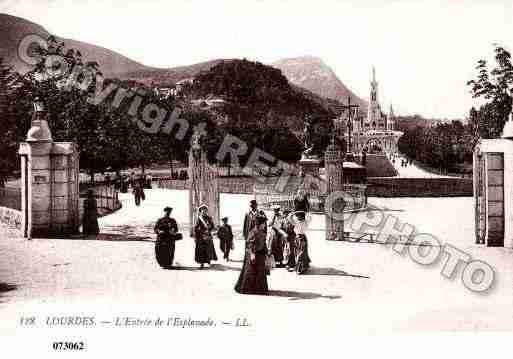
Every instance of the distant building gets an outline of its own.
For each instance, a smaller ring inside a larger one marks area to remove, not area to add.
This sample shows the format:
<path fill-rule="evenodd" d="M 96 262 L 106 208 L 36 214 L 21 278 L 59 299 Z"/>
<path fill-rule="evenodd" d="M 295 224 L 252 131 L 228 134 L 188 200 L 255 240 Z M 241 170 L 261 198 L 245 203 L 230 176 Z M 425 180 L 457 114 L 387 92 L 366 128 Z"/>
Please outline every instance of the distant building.
<path fill-rule="evenodd" d="M 192 84 L 194 80 L 194 78 L 188 78 L 181 80 L 176 83 L 175 88 L 176 94 L 178 94 L 182 91 L 184 86 L 188 84 Z"/>
<path fill-rule="evenodd" d="M 351 113 L 351 123 L 346 118 L 341 121 L 346 123 L 343 130 L 344 134 L 344 138 L 349 139 L 350 145 L 349 151 L 359 153 L 365 150 L 368 152 L 388 152 L 390 153 L 397 152 L 397 144 L 399 139 L 403 133 L 396 130 L 396 124 L 395 115 L 391 104 L 388 115 L 382 111 L 379 99 L 378 83 L 376 79 L 375 69 L 373 68 L 372 79 L 370 89 L 370 101 L 366 118 L 358 110 L 354 111 L 350 109 Z"/>
<path fill-rule="evenodd" d="M 176 84 L 164 85 L 162 85 L 158 87 L 154 87 L 154 91 L 157 96 L 162 97 L 167 99 L 171 96 L 178 96 L 183 89 L 183 87 L 187 84 L 192 84 L 194 79 L 192 78 L 188 78 L 177 82 Z"/>
<path fill-rule="evenodd" d="M 157 87 L 153 89 L 155 90 L 154 91 L 157 96 L 167 99 L 168 98 L 171 96 L 175 96 L 176 95 L 176 91 L 174 87 Z"/>

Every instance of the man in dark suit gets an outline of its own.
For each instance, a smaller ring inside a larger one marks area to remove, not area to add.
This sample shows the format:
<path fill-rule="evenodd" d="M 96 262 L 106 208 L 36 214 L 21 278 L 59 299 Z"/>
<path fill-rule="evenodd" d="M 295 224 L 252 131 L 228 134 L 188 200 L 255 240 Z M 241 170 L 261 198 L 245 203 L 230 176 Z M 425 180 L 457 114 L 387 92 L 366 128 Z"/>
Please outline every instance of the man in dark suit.
<path fill-rule="evenodd" d="M 222 224 L 219 228 L 217 234 L 220 240 L 220 245 L 221 249 L 224 254 L 224 259 L 229 262 L 229 254 L 232 247 L 233 241 L 233 234 L 231 226 L 228 223 L 228 217 L 224 217 L 222 220 Z"/>

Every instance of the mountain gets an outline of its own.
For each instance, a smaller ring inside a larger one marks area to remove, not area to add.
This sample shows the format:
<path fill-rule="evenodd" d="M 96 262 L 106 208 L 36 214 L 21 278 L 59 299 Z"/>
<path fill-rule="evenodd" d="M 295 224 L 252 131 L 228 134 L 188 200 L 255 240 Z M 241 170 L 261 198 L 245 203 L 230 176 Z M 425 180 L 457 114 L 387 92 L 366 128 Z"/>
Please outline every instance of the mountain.
<path fill-rule="evenodd" d="M 157 69 L 147 68 L 134 71 L 130 71 L 120 74 L 121 79 L 134 80 L 148 85 L 152 83 L 163 85 L 167 85 L 174 84 L 182 80 L 196 77 L 199 73 L 210 70 L 213 67 L 221 62 L 227 60 L 217 59 L 187 66 L 183 66 L 166 69 Z"/>
<path fill-rule="evenodd" d="M 226 60 L 218 59 L 190 65 L 171 68 L 159 68 L 149 67 L 134 61 L 114 51 L 95 45 L 71 39 L 59 38 L 57 34 L 53 34 L 69 48 L 79 50 L 82 54 L 85 61 L 97 61 L 103 74 L 107 77 L 116 77 L 122 80 L 134 80 L 149 85 L 153 83 L 159 85 L 171 85 L 181 80 L 192 78 L 197 76 L 201 73 L 209 70 L 221 62 Z M 346 103 L 348 94 L 364 109 L 368 106 L 343 84 L 329 67 L 319 58 L 308 56 L 280 60 L 270 65 L 280 70 L 297 91 L 301 92 L 312 100 L 331 110 L 338 108 L 335 112 L 340 113 L 340 105 L 337 101 Z M 30 68 L 18 58 L 18 46 L 23 38 L 31 34 L 37 34 L 46 40 L 51 34 L 42 26 L 21 18 L 5 14 L 0 14 L 0 56 L 18 72 L 25 72 Z"/>
<path fill-rule="evenodd" d="M 286 127 L 302 131 L 304 118 L 308 113 L 314 118 L 328 120 L 332 118 L 335 114 L 330 110 L 328 101 L 308 91 L 291 84 L 281 71 L 273 67 L 257 62 L 250 61 L 245 60 L 224 60 L 209 69 L 198 74 L 187 95 L 194 99 L 199 99 L 213 97 L 224 99 L 227 104 L 224 113 L 232 111 L 230 118 L 239 120 L 240 124 L 245 123 L 260 126 L 267 121 L 266 126 L 271 127 Z M 288 126 L 283 124 L 291 122 Z"/>
<path fill-rule="evenodd" d="M 350 90 L 344 84 L 336 75 L 332 69 L 319 58 L 311 56 L 304 56 L 302 57 L 290 58 L 279 60 L 270 65 L 281 70 L 291 83 L 298 86 L 306 89 L 322 97 L 329 99 L 338 101 L 342 103 L 347 103 L 348 95 L 356 103 L 360 106 L 360 111 L 366 112 L 367 106 L 367 102 L 361 99 Z"/>
<path fill-rule="evenodd" d="M 279 69 L 260 63 L 243 59 L 221 61 L 207 71 L 203 71 L 196 76 L 194 82 L 182 89 L 181 95 L 189 100 L 201 102 L 209 98 L 215 98 L 221 100 L 222 105 L 215 106 L 213 119 L 226 118 L 223 127 L 243 140 L 251 146 L 255 146 L 285 161 L 297 161 L 303 145 L 298 139 L 302 137 L 306 115 L 312 117 L 313 151 L 320 154 L 329 142 L 332 125 L 331 119 L 335 118 L 335 113 L 330 108 L 328 101 L 306 90 L 291 84 Z"/>
<path fill-rule="evenodd" d="M 46 29 L 39 25 L 21 18 L 5 14 L 0 14 L 0 56 L 18 72 L 25 72 L 30 68 L 18 57 L 18 47 L 23 38 L 29 35 L 33 34 L 41 36 L 43 39 L 47 39 L 50 35 Z M 82 53 L 84 59 L 97 61 L 100 64 L 101 70 L 105 76 L 109 77 L 129 72 L 154 70 L 158 70 L 143 65 L 115 52 L 102 47 L 70 39 L 61 38 L 56 34 L 57 39 L 64 42 L 67 48 L 72 48 L 78 50 Z"/>

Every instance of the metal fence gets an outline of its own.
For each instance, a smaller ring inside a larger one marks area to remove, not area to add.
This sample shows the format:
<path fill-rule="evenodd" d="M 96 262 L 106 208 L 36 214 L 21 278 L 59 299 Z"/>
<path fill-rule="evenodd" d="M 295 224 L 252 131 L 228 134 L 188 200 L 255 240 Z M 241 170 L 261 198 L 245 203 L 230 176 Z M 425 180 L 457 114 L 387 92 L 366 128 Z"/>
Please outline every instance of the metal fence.
<path fill-rule="evenodd" d="M 172 179 L 169 177 L 160 177 L 158 178 L 154 178 L 153 181 L 158 183 L 157 184 L 158 188 L 164 189 L 179 190 L 183 190 L 190 189 L 190 181 L 186 180 L 178 180 Z"/>
<path fill-rule="evenodd" d="M 0 188 L 0 207 L 4 207 L 13 209 L 21 211 L 21 189 L 17 188 Z"/>
<path fill-rule="evenodd" d="M 95 197 L 97 204 L 97 208 L 100 215 L 105 215 L 121 208 L 121 203 L 118 197 L 118 191 L 112 186 L 95 186 L 93 189 Z M 85 190 L 80 192 L 80 205 L 79 209 L 80 217 L 81 219 L 83 215 L 83 203 L 87 195 L 87 191 Z"/>
<path fill-rule="evenodd" d="M 274 182 L 269 184 L 259 184 L 256 189 L 255 193 L 257 201 L 262 208 L 269 209 L 278 204 L 282 209 L 294 210 L 294 200 L 297 195 L 297 191 L 288 191 L 280 192 L 276 191 Z M 343 192 L 349 196 L 343 199 L 346 201 L 351 201 L 346 203 L 344 211 L 360 210 L 366 207 L 367 205 L 366 185 L 352 184 L 345 184 L 343 187 Z M 308 193 L 309 197 L 310 209 L 312 212 L 321 213 L 325 213 L 325 205 L 327 197 L 327 193 L 322 190 L 309 190 Z M 289 190 L 292 188 L 286 188 Z"/>

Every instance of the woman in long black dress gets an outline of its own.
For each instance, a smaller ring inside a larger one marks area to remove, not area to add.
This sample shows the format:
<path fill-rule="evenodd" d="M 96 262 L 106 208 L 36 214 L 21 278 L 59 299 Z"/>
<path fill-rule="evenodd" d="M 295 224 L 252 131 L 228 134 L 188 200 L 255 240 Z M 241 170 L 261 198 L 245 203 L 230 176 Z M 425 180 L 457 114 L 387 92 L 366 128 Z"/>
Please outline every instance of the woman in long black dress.
<path fill-rule="evenodd" d="M 97 203 L 92 189 L 87 189 L 87 197 L 84 202 L 83 207 L 84 205 L 83 224 L 83 233 L 86 237 L 90 236 L 95 237 L 99 234 L 98 215 L 97 208 Z"/>
<path fill-rule="evenodd" d="M 284 265 L 282 263 L 284 259 L 284 241 L 286 236 L 285 232 L 281 229 L 282 219 L 279 206 L 275 206 L 273 209 L 274 213 L 268 225 L 269 226 L 269 230 L 268 234 L 269 238 L 269 248 L 274 258 L 277 267 L 281 267 Z"/>
<path fill-rule="evenodd" d="M 266 218 L 262 216 L 258 216 L 256 220 L 257 224 L 249 233 L 247 250 L 243 266 L 238 280 L 235 287 L 235 291 L 241 294 L 259 294 L 264 295 L 268 294 L 268 286 L 265 265 L 267 255 L 266 234 Z"/>
<path fill-rule="evenodd" d="M 297 211 L 290 214 L 288 219 L 294 226 L 294 231 L 296 235 L 296 272 L 299 274 L 303 274 L 309 269 L 311 261 L 309 254 L 308 247 L 308 242 L 306 234 L 307 225 L 306 216 L 305 212 L 301 211 Z"/>
<path fill-rule="evenodd" d="M 197 222 L 194 229 L 195 245 L 195 261 L 200 264 L 200 268 L 204 268 L 204 264 L 210 264 L 211 261 L 217 261 L 217 257 L 211 232 L 214 230 L 214 224 L 211 217 L 208 214 L 208 208 L 205 204 L 198 208 L 199 213 Z"/>
<path fill-rule="evenodd" d="M 294 224 L 289 221 L 288 216 L 292 211 L 289 210 L 284 210 L 284 218 L 282 222 L 282 229 L 287 235 L 287 256 L 286 267 L 288 271 L 295 269 L 296 263 L 296 235 L 294 231 Z"/>

